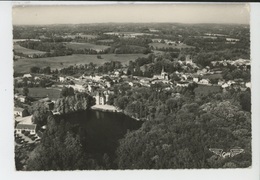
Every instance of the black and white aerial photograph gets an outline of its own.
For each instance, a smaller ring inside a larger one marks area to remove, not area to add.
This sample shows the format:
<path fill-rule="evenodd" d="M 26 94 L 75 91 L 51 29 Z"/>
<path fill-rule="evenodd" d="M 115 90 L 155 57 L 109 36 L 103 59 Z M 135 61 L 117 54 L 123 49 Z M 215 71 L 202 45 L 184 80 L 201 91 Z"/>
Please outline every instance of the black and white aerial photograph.
<path fill-rule="evenodd" d="M 20 171 L 123 170 L 141 170 L 216 169 L 252 169 L 251 78 L 250 21 L 250 5 L 246 3 L 228 4 L 154 4 L 78 5 L 14 5 L 12 11 L 13 58 L 13 98 L 13 119 L 8 121 L 12 125 L 15 171 Z"/>

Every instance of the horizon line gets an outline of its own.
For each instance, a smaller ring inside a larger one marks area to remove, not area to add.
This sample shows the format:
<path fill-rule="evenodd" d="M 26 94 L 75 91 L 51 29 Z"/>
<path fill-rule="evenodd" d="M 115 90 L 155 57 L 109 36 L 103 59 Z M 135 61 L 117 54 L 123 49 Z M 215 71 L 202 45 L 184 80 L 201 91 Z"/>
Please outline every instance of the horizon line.
<path fill-rule="evenodd" d="M 90 22 L 88 23 L 60 23 L 42 24 L 11 24 L 14 26 L 41 26 L 58 25 L 79 25 L 96 24 L 111 24 L 109 23 L 118 24 L 185 24 L 193 25 L 200 24 L 210 24 L 227 25 L 250 25 L 250 21 L 249 23 L 228 23 L 220 22 L 222 23 L 212 22 L 204 22 L 192 23 L 184 22 L 186 23 L 178 22 Z"/>

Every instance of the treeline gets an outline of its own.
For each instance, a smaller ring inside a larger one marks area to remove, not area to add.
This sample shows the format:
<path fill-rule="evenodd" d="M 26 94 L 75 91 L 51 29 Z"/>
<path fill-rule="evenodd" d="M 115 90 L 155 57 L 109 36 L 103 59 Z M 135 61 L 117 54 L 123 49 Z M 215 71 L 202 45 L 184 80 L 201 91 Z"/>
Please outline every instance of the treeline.
<path fill-rule="evenodd" d="M 223 71 L 223 79 L 227 80 L 242 79 L 243 79 L 243 81 L 249 82 L 251 79 L 251 74 L 250 69 L 243 70 L 236 68 L 224 68 Z"/>
<path fill-rule="evenodd" d="M 109 48 L 99 51 L 96 50 L 91 48 L 77 49 L 67 48 L 65 44 L 62 42 L 37 41 L 33 41 L 27 40 L 29 41 L 24 41 L 16 42 L 21 46 L 30 49 L 46 52 L 47 53 L 37 54 L 33 54 L 33 58 L 53 57 L 56 56 L 65 56 L 75 54 L 109 54 L 113 53 L 118 54 L 136 54 L 138 53 L 147 54 L 151 52 L 149 48 L 150 47 L 146 47 L 134 45 L 129 45 L 121 44 L 113 45 Z M 32 57 L 22 53 L 18 53 L 14 51 L 15 54 L 24 57 Z"/>
<path fill-rule="evenodd" d="M 109 50 L 116 54 L 136 54 L 138 53 L 147 54 L 151 52 L 149 48 L 139 46 L 127 45 L 119 45 L 115 47 L 114 47 L 109 48 L 112 50 Z"/>
<path fill-rule="evenodd" d="M 20 81 L 19 81 L 16 79 L 14 79 L 14 88 L 19 88 L 26 87 L 30 88 L 33 87 L 49 87 L 54 84 L 53 83 L 51 79 L 47 78 L 34 79 L 32 78 L 24 78 Z"/>
<path fill-rule="evenodd" d="M 127 71 L 127 75 L 142 76 L 147 77 L 151 77 L 156 74 L 160 74 L 162 70 L 162 69 L 170 75 L 176 72 L 176 71 L 180 72 L 189 73 L 197 72 L 198 68 L 194 68 L 190 65 L 189 64 L 185 66 L 182 65 L 172 57 L 170 53 L 160 56 L 156 57 L 152 54 L 150 55 L 146 58 L 139 58 L 134 61 L 130 61 L 129 64 Z"/>
<path fill-rule="evenodd" d="M 63 43 L 59 42 L 53 43 L 55 42 L 47 42 L 37 41 L 33 41 L 27 40 L 29 41 L 24 41 L 16 42 L 21 46 L 30 49 L 42 51 L 47 53 L 41 54 L 35 54 L 34 57 L 37 58 L 49 57 L 60 56 L 72 55 L 73 51 L 70 49 L 66 48 L 66 47 Z"/>
<path fill-rule="evenodd" d="M 203 67 L 207 66 L 211 66 L 210 65 L 212 61 L 231 60 L 236 60 L 240 58 L 245 59 L 250 59 L 250 56 L 246 49 L 240 49 L 234 50 L 230 49 L 226 49 L 222 51 L 206 52 L 202 52 L 195 54 L 194 53 L 193 60 L 194 62 Z"/>
<path fill-rule="evenodd" d="M 250 43 L 249 39 L 241 37 L 239 39 L 241 40 L 232 44 L 228 44 L 227 42 L 214 40 L 215 39 L 201 38 L 194 38 L 190 37 L 186 39 L 185 39 L 184 43 L 188 45 L 193 46 L 200 50 L 195 53 L 194 52 L 193 58 L 194 62 L 204 67 L 209 65 L 211 61 L 230 60 L 235 60 L 240 58 L 245 59 L 250 59 Z"/>
<path fill-rule="evenodd" d="M 83 65 L 74 66 L 70 66 L 66 68 L 63 68 L 59 70 L 59 73 L 65 75 L 80 75 L 84 74 L 89 75 L 96 73 L 107 73 L 112 72 L 114 71 L 122 68 L 122 63 L 118 61 L 109 61 L 111 62 L 106 62 L 102 65 L 97 67 L 97 65 L 92 63 L 87 64 Z"/>

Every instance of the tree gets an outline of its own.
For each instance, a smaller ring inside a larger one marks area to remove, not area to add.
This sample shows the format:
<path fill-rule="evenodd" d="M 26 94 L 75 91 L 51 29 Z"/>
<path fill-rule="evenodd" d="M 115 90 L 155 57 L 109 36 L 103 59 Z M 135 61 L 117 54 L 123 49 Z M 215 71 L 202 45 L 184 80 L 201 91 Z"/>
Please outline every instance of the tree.
<path fill-rule="evenodd" d="M 70 88 L 64 86 L 62 89 L 61 93 L 61 97 L 73 96 L 74 94 L 74 89 L 72 87 L 68 87 Z"/>
<path fill-rule="evenodd" d="M 24 95 L 27 96 L 28 96 L 29 92 L 29 89 L 26 87 L 24 87 L 23 90 L 22 90 Z"/>
<path fill-rule="evenodd" d="M 250 112 L 251 112 L 251 93 L 250 91 L 246 91 L 242 93 L 241 92 L 239 99 L 240 97 L 240 104 L 243 110 Z"/>
<path fill-rule="evenodd" d="M 50 111 L 49 110 L 44 104 L 45 103 L 38 102 L 34 104 L 33 105 L 29 110 L 33 116 L 32 119 L 33 123 L 37 124 L 39 127 L 43 127 L 42 126 L 47 124 L 47 120 L 50 115 L 52 115 L 52 112 Z"/>
<path fill-rule="evenodd" d="M 39 67 L 34 66 L 30 68 L 30 72 L 33 73 L 39 73 L 40 69 Z"/>
<path fill-rule="evenodd" d="M 128 97 L 126 96 L 122 96 L 124 97 L 120 97 L 115 100 L 115 106 L 116 106 L 123 110 L 127 107 L 128 101 Z"/>

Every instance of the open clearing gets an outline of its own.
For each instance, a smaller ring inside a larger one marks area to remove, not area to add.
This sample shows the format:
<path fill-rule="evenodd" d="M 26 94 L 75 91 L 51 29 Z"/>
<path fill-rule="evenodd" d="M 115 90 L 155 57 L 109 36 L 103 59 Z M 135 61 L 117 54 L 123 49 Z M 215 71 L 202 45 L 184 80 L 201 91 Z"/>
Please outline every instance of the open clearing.
<path fill-rule="evenodd" d="M 53 89 L 39 88 L 27 88 L 29 89 L 29 93 L 28 95 L 33 98 L 36 99 L 42 99 L 48 97 L 55 100 L 59 98 L 60 96 L 60 92 L 62 92 L 57 89 Z M 22 88 L 17 88 L 17 89 L 21 94 L 22 92 Z"/>
<path fill-rule="evenodd" d="M 70 43 L 66 43 L 66 47 L 69 48 L 74 49 L 72 50 L 92 49 L 97 51 L 101 51 L 109 48 L 109 46 L 102 45 L 98 45 L 90 43 L 84 43 L 72 42 L 68 42 Z"/>
<path fill-rule="evenodd" d="M 146 57 L 149 55 L 141 54 L 103 54 L 101 55 L 102 59 L 98 59 L 96 55 L 74 54 L 76 55 L 64 56 L 55 57 L 39 58 L 30 58 L 18 59 L 20 60 L 14 62 L 14 72 L 21 73 L 26 73 L 30 72 L 30 68 L 34 66 L 36 66 L 41 68 L 49 66 L 53 69 L 60 69 L 73 65 L 87 64 L 91 62 L 95 64 L 100 65 L 106 62 L 114 61 L 118 61 L 122 63 L 124 66 L 124 64 L 128 64 L 129 61 L 133 61 L 139 57 Z"/>
<path fill-rule="evenodd" d="M 208 79 L 206 78 L 211 79 L 222 79 L 223 78 L 222 74 L 209 74 L 207 75 L 203 75 L 203 78 Z"/>
<path fill-rule="evenodd" d="M 36 50 L 30 49 L 25 48 L 17 44 L 14 44 L 14 47 L 13 47 L 16 52 L 25 54 L 26 55 L 41 54 L 45 54 L 46 52 Z"/>
<path fill-rule="evenodd" d="M 155 48 L 171 48 L 175 49 L 188 48 L 193 48 L 193 46 L 189 46 L 185 44 L 182 43 L 178 44 L 175 45 L 175 44 L 170 45 L 165 43 L 159 43 L 155 42 L 153 43 L 149 43 L 149 46 L 153 46 Z"/>

